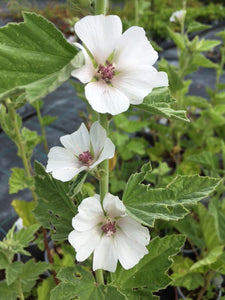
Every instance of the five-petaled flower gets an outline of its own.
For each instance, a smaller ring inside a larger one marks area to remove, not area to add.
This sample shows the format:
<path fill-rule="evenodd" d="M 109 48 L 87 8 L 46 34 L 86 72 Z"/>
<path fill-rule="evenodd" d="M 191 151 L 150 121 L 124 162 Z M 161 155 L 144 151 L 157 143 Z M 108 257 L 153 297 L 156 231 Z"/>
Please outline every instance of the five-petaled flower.
<path fill-rule="evenodd" d="M 127 110 L 131 104 L 137 105 L 143 102 L 144 97 L 148 95 L 154 87 L 168 86 L 168 78 L 166 72 L 158 72 L 153 66 L 159 56 L 146 37 L 143 28 L 135 26 L 131 27 L 122 34 L 122 24 L 120 18 L 114 15 L 110 16 L 96 15 L 98 16 L 86 16 L 75 24 L 75 31 L 77 35 L 83 43 L 83 46 L 77 43 L 75 45 L 83 51 L 85 62 L 84 66 L 72 72 L 72 76 L 76 77 L 82 82 L 87 84 L 85 87 L 85 95 L 89 103 L 95 111 L 102 113 L 108 113 L 115 115 L 123 112 Z"/>
<path fill-rule="evenodd" d="M 61 142 L 64 147 L 60 147 L 56 146 L 50 149 L 48 156 L 48 161 L 46 169 L 46 172 L 52 172 L 53 177 L 62 181 L 69 181 L 76 175 L 80 172 L 84 170 L 89 170 L 94 168 L 100 163 L 106 159 L 109 159 L 113 157 L 115 152 L 115 147 L 111 140 L 107 138 L 105 129 L 98 122 L 94 122 L 90 129 L 90 135 L 85 125 L 82 123 L 79 129 L 73 133 L 69 135 L 62 136 L 60 139 Z"/>
<path fill-rule="evenodd" d="M 78 207 L 78 213 L 72 220 L 72 224 L 74 229 L 69 235 L 68 239 L 71 245 L 75 248 L 77 261 L 81 262 L 87 259 L 93 251 L 93 270 L 101 269 L 114 272 L 116 269 L 118 259 L 124 269 L 129 269 L 136 265 L 144 255 L 148 253 L 146 246 L 150 242 L 150 237 L 148 229 L 137 222 L 125 213 L 125 206 L 119 198 L 108 193 L 104 198 L 102 208 L 99 195 L 95 195 L 94 197 L 85 198 Z"/>

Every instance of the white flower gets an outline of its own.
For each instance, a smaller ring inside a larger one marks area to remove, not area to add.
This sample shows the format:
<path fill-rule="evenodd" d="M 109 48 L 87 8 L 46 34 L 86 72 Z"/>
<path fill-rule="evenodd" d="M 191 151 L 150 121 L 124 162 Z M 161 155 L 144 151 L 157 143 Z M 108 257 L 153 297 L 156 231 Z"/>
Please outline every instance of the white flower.
<path fill-rule="evenodd" d="M 88 83 L 85 87 L 85 95 L 88 101 L 94 110 L 101 113 L 108 113 L 115 115 L 128 110 L 130 104 L 138 105 L 142 102 L 144 97 L 148 95 L 154 87 L 168 86 L 168 80 L 166 72 L 158 72 L 153 66 L 159 56 L 146 37 L 143 28 L 135 26 L 131 27 L 122 34 L 122 24 L 120 18 L 114 15 L 108 16 L 98 15 L 96 16 L 86 16 L 75 24 L 75 31 L 77 35 L 83 43 L 84 47 L 79 44 L 74 44 L 82 50 L 85 58 L 85 65 L 80 68 L 73 71 L 72 75 L 84 83 Z"/>
<path fill-rule="evenodd" d="M 68 239 L 70 243 L 76 250 L 76 259 L 81 262 L 87 259 L 93 251 L 93 270 L 102 269 L 112 272 L 116 270 L 117 263 L 118 259 L 124 269 L 129 269 L 135 266 L 144 255 L 148 253 L 146 246 L 150 240 L 149 230 L 125 214 L 125 206 L 119 198 L 108 193 L 103 200 L 103 209 L 100 203 L 99 195 L 87 198 L 82 201 L 78 208 L 78 214 L 73 218 L 72 223 L 74 230 L 69 235 Z"/>
<path fill-rule="evenodd" d="M 90 135 L 85 125 L 82 123 L 79 129 L 73 133 L 69 135 L 62 136 L 60 139 L 61 142 L 64 147 L 58 147 L 58 146 L 51 148 L 48 157 L 48 161 L 46 169 L 46 172 L 52 172 L 53 177 L 62 181 L 69 181 L 76 175 L 83 170 L 92 169 L 100 163 L 106 159 L 109 159 L 113 157 L 115 152 L 115 147 L 111 140 L 107 138 L 105 129 L 98 123 L 100 122 L 96 122 L 91 126 Z"/>
<path fill-rule="evenodd" d="M 179 22 L 185 17 L 186 11 L 187 10 L 181 10 L 174 12 L 171 16 L 169 20 L 171 21 L 169 22 Z"/>

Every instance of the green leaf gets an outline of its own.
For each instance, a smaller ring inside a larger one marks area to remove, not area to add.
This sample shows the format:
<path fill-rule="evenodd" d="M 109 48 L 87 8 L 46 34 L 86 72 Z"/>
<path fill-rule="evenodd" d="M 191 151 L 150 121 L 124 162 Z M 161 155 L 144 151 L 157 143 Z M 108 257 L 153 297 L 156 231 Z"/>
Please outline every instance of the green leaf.
<path fill-rule="evenodd" d="M 50 92 L 54 90 L 70 77 L 71 71 L 82 61 L 74 56 L 79 52 L 64 39 L 63 35 L 57 30 L 55 26 L 43 17 L 39 16 L 34 13 L 27 13 L 23 13 L 24 19 L 24 23 L 11 23 L 4 27 L 0 28 L 0 67 L 1 71 L 0 78 L 1 85 L 0 90 L 0 99 L 4 99 L 15 94 L 20 94 L 25 92 L 27 97 L 31 102 L 39 98 L 43 97 Z"/>
<path fill-rule="evenodd" d="M 187 106 L 194 106 L 198 108 L 209 108 L 211 105 L 208 100 L 202 97 L 198 96 L 191 96 L 189 95 L 184 97 L 186 98 L 184 99 L 186 107 Z"/>
<path fill-rule="evenodd" d="M 186 112 L 182 110 L 178 110 L 176 111 L 169 107 L 169 105 L 175 101 L 171 96 L 169 92 L 168 88 L 157 88 L 152 91 L 146 98 L 145 96 L 143 103 L 137 106 L 137 108 L 142 109 L 153 114 L 163 116 L 167 118 L 177 119 L 185 121 L 189 121 L 186 116 Z"/>
<path fill-rule="evenodd" d="M 124 191 L 123 197 L 122 199 L 126 207 L 127 213 L 138 221 L 149 226 L 153 226 L 155 219 L 172 220 L 177 220 L 184 217 L 188 212 L 187 206 L 195 204 L 202 199 L 208 196 L 217 186 L 220 182 L 220 179 L 205 177 L 201 177 L 197 175 L 187 176 L 178 176 L 165 188 L 152 189 L 147 185 L 141 184 L 149 172 L 148 165 L 144 165 L 140 173 L 133 174 L 129 179 Z"/>
<path fill-rule="evenodd" d="M 202 235 L 204 239 L 206 247 L 209 250 L 211 250 L 218 246 L 220 246 L 220 242 L 218 238 L 214 219 L 212 215 L 210 215 L 209 211 L 200 203 L 199 203 L 197 209 L 198 207 L 198 212 L 199 216 L 201 229 L 202 231 Z"/>
<path fill-rule="evenodd" d="M 221 202 L 217 200 L 219 199 L 214 198 L 213 200 L 212 198 L 209 204 L 209 214 L 213 216 L 217 235 L 220 241 L 223 242 L 225 241 L 225 216 L 223 208 L 221 206 Z"/>
<path fill-rule="evenodd" d="M 157 237 L 152 240 L 147 248 L 148 248 L 149 254 L 145 255 L 141 260 L 136 266 L 129 270 L 125 270 L 121 267 L 118 267 L 116 273 L 112 274 L 113 278 L 113 285 L 117 286 L 121 289 L 130 289 L 142 287 L 148 287 L 149 291 L 153 292 L 166 287 L 171 281 L 170 277 L 166 273 L 171 266 L 174 261 L 170 258 L 175 255 L 179 252 L 185 241 L 185 237 L 181 235 L 171 235 L 161 239 Z"/>
<path fill-rule="evenodd" d="M 207 256 L 193 264 L 190 269 L 191 271 L 206 272 L 210 269 L 210 266 L 218 260 L 222 254 L 224 249 L 224 246 L 218 246 L 211 250 Z"/>
<path fill-rule="evenodd" d="M 196 21 L 191 22 L 188 26 L 187 31 L 189 33 L 190 33 L 198 31 L 200 31 L 211 28 L 211 26 L 209 25 L 203 24 Z"/>
<path fill-rule="evenodd" d="M 202 152 L 202 153 L 194 155 L 188 156 L 186 159 L 201 165 L 202 166 L 211 170 L 215 170 L 219 168 L 219 164 L 218 159 L 216 155 L 210 152 Z"/>
<path fill-rule="evenodd" d="M 16 284 L 13 284 L 9 286 L 7 285 L 6 281 L 1 281 L 0 284 L 0 290 L 1 300 L 14 300 L 18 299 L 17 296 L 17 288 Z"/>
<path fill-rule="evenodd" d="M 25 147 L 25 150 L 27 158 L 30 159 L 33 153 L 33 150 L 37 144 L 41 142 L 41 137 L 39 136 L 38 135 L 36 131 L 32 131 L 25 127 L 23 127 L 21 131 L 21 136 L 23 143 Z"/>
<path fill-rule="evenodd" d="M 215 63 L 214 63 L 201 54 L 200 53 L 196 53 L 193 57 L 192 63 L 196 68 L 196 66 L 208 68 L 218 68 L 218 65 Z"/>
<path fill-rule="evenodd" d="M 43 274 L 49 267 L 49 264 L 44 262 L 35 262 L 34 259 L 32 259 L 30 260 L 24 264 L 23 271 L 19 278 L 20 283 L 22 284 L 23 292 L 26 293 L 30 292 L 33 287 L 36 283 L 36 282 L 39 277 L 39 275 Z"/>
<path fill-rule="evenodd" d="M 50 298 L 50 294 L 51 290 L 55 287 L 55 283 L 53 277 L 54 276 L 51 276 L 47 278 L 37 287 L 37 290 L 38 300 L 49 300 Z"/>
<path fill-rule="evenodd" d="M 42 124 L 43 126 L 47 126 L 51 124 L 56 120 L 57 120 L 58 117 L 50 116 L 46 115 L 48 116 L 43 116 L 42 119 Z"/>
<path fill-rule="evenodd" d="M 33 224 L 37 223 L 37 221 L 34 216 L 32 211 L 36 205 L 36 202 L 34 201 L 27 202 L 23 200 L 14 199 L 11 203 L 19 217 L 21 218 L 23 222 L 23 226 L 28 227 Z"/>
<path fill-rule="evenodd" d="M 129 120 L 125 114 L 118 114 L 120 115 L 116 115 L 113 119 L 114 124 L 115 122 L 116 127 L 126 132 L 131 133 L 136 133 L 136 132 L 141 130 L 141 129 L 149 124 L 148 121 L 133 120 Z"/>
<path fill-rule="evenodd" d="M 6 281 L 8 285 L 12 284 L 17 278 L 19 274 L 21 274 L 23 270 L 23 263 L 19 261 L 13 263 L 8 265 L 6 269 Z"/>
<path fill-rule="evenodd" d="M 169 28 L 168 27 L 168 31 L 170 36 L 175 43 L 178 47 L 179 48 L 182 50 L 186 49 L 185 48 L 185 43 L 184 38 L 180 33 L 176 33 Z"/>
<path fill-rule="evenodd" d="M 69 233 L 72 229 L 72 218 L 76 215 L 77 210 L 71 199 L 68 195 L 69 189 L 69 183 L 62 182 L 55 179 L 49 174 L 45 172 L 45 168 L 39 163 L 35 161 L 35 170 L 36 174 L 35 179 L 36 193 L 38 197 L 37 207 L 34 210 L 34 214 L 37 220 L 46 228 L 52 229 L 53 225 L 57 233 L 53 234 L 54 239 L 62 240 L 67 239 Z"/>
<path fill-rule="evenodd" d="M 25 174 L 25 170 L 20 168 L 12 168 L 12 174 L 9 180 L 9 193 L 12 194 L 24 189 L 27 188 L 31 189 L 34 185 L 34 178 L 30 177 L 29 177 Z"/>
<path fill-rule="evenodd" d="M 104 299 L 111 300 L 116 300 L 114 299 L 123 300 L 127 299 L 114 287 L 109 285 L 97 285 L 91 272 L 84 269 L 83 267 L 76 265 L 75 267 L 71 267 L 63 268 L 58 272 L 58 277 L 62 282 L 52 290 L 50 300 L 68 300 L 73 299 L 76 297 L 83 300 L 106 300 Z"/>
<path fill-rule="evenodd" d="M 201 39 L 198 44 L 198 46 L 196 50 L 200 52 L 203 52 L 208 51 L 217 46 L 222 43 L 220 42 L 222 41 L 216 40 L 209 40 Z"/>
<path fill-rule="evenodd" d="M 180 287 L 184 287 L 189 290 L 193 290 L 201 286 L 204 286 L 204 279 L 202 275 L 196 272 L 192 271 L 190 271 L 190 269 L 194 262 L 190 259 L 191 258 L 178 256 L 174 258 L 174 263 L 172 267 L 173 273 L 171 276 L 173 280 L 172 285 Z"/>

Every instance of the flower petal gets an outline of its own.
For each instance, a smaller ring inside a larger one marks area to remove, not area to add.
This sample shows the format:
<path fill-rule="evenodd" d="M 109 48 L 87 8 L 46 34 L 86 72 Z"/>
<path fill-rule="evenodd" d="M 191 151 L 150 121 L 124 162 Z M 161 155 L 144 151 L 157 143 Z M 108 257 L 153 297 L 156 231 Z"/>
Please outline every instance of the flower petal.
<path fill-rule="evenodd" d="M 168 84 L 168 78 L 166 72 L 158 72 L 154 67 L 145 65 L 140 65 L 139 67 L 127 69 L 126 72 L 122 72 L 113 78 L 112 82 L 113 86 L 118 89 L 126 95 L 129 99 L 131 104 L 139 104 L 143 102 L 144 97 L 148 95 L 152 90 L 152 88 L 156 87 L 167 86 Z"/>
<path fill-rule="evenodd" d="M 146 247 L 142 245 L 127 237 L 122 231 L 118 230 L 117 231 L 114 235 L 115 242 L 117 254 L 118 254 L 118 258 L 123 268 L 127 270 L 133 267 L 139 262 L 142 257 L 148 253 L 148 251 Z"/>
<path fill-rule="evenodd" d="M 84 123 L 82 123 L 79 129 L 73 133 L 69 135 L 62 136 L 60 139 L 61 142 L 63 146 L 69 150 L 74 154 L 77 156 L 82 153 L 86 151 L 90 150 L 90 138 L 89 133 Z"/>
<path fill-rule="evenodd" d="M 77 261 L 83 261 L 89 257 L 96 247 L 98 245 L 100 237 L 100 233 L 101 233 L 97 227 L 96 227 L 91 230 L 88 230 L 83 232 L 79 232 L 75 230 L 74 230 L 69 234 L 68 239 L 71 245 L 75 248 Z"/>
<path fill-rule="evenodd" d="M 85 198 L 81 203 L 78 208 L 78 212 L 79 212 L 72 220 L 72 224 L 74 228 L 78 231 L 83 231 L 88 230 L 96 226 L 97 224 L 102 222 L 104 218 L 103 211 L 99 200 L 94 197 L 88 197 L 90 198 Z"/>
<path fill-rule="evenodd" d="M 135 242 L 140 243 L 138 244 L 146 245 L 148 244 L 150 240 L 150 236 L 149 231 L 146 227 L 142 226 L 141 224 L 134 220 L 130 217 L 128 215 L 117 220 L 117 224 L 126 236 Z"/>
<path fill-rule="evenodd" d="M 86 83 L 90 81 L 95 76 L 96 72 L 94 68 L 91 60 L 85 49 L 82 45 L 78 43 L 74 43 L 74 45 L 81 49 L 84 56 L 85 62 L 85 64 L 80 68 L 73 70 L 71 74 L 74 77 L 79 79 L 82 83 Z"/>
<path fill-rule="evenodd" d="M 104 210 L 106 211 L 109 216 L 113 218 L 119 216 L 124 215 L 126 209 L 123 203 L 119 198 L 119 197 L 113 195 L 109 193 L 107 193 L 104 198 L 103 203 Z"/>
<path fill-rule="evenodd" d="M 114 244 L 113 237 L 109 237 L 105 235 L 103 235 L 100 240 L 95 250 L 94 249 L 93 262 L 93 270 L 102 269 L 107 271 L 114 272 L 116 269 L 118 258 Z"/>
<path fill-rule="evenodd" d="M 79 162 L 75 156 L 67 149 L 60 147 L 56 146 L 56 147 L 51 148 L 49 153 L 48 156 L 48 161 L 46 169 L 46 172 L 52 172 L 52 176 L 57 179 L 63 181 L 63 182 L 71 180 L 72 178 L 80 172 L 88 168 L 84 166 L 82 167 L 81 168 Z"/>
<path fill-rule="evenodd" d="M 147 38 L 144 31 L 142 27 L 133 26 L 124 32 L 120 38 L 116 47 L 114 56 L 113 61 L 116 65 L 116 71 L 122 71 L 131 66 L 139 66 L 140 64 L 145 65 L 153 65 L 156 61 L 158 57 L 157 52 L 153 48 Z M 145 74 L 142 75 L 145 76 Z"/>
<path fill-rule="evenodd" d="M 95 16 L 87 16 L 78 21 L 75 25 L 75 31 L 78 36 L 85 45 L 96 60 L 98 64 L 104 64 L 106 60 L 114 50 L 114 47 L 122 33 L 122 24 L 120 18 L 117 16 L 108 16 L 99 15 Z"/>
<path fill-rule="evenodd" d="M 90 129 L 90 136 L 91 144 L 93 148 L 94 153 L 94 157 L 99 157 L 100 154 L 104 146 L 106 138 L 106 133 L 105 129 L 101 126 L 99 122 L 98 121 L 93 123 Z"/>
<path fill-rule="evenodd" d="M 101 81 L 98 82 L 92 82 L 86 85 L 85 90 L 85 94 L 88 101 L 94 110 L 100 113 L 109 113 L 113 115 L 115 115 L 123 112 L 129 109 L 129 100 L 126 95 L 117 89 Z"/>
<path fill-rule="evenodd" d="M 103 152 L 102 150 L 101 154 L 96 162 L 90 166 L 90 168 L 94 168 L 95 166 L 99 164 L 106 159 L 110 159 L 114 156 L 115 152 L 115 146 L 109 138 L 107 138 L 104 145 Z"/>

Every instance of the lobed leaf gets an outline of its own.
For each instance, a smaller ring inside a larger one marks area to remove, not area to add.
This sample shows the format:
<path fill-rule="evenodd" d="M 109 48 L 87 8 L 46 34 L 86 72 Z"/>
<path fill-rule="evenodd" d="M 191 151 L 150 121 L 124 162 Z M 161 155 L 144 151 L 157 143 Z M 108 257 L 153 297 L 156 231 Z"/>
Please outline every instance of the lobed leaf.
<path fill-rule="evenodd" d="M 0 76 L 0 100 L 16 95 L 25 93 L 27 98 L 32 102 L 37 99 L 43 97 L 50 92 L 54 90 L 70 77 L 71 72 L 76 66 L 80 65 L 81 61 L 76 55 L 78 51 L 65 40 L 61 32 L 50 22 L 43 17 L 36 14 L 27 12 L 23 13 L 24 19 L 24 23 L 10 23 L 0 29 L 0 67 L 1 71 Z"/>

